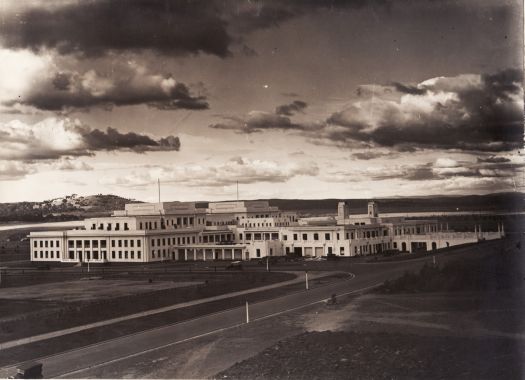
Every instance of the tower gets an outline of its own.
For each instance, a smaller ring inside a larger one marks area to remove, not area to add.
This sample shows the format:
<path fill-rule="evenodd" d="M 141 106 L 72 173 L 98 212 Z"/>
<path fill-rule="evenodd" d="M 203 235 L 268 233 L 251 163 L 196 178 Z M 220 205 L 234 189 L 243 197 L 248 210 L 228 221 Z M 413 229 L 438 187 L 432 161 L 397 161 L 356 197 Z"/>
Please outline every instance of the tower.
<path fill-rule="evenodd" d="M 349 207 L 347 203 L 343 201 L 342 201 L 338 203 L 338 219 L 341 221 L 343 221 L 349 217 Z"/>
<path fill-rule="evenodd" d="M 371 201 L 369 202 L 368 203 L 368 217 L 378 217 L 378 207 L 376 202 L 372 201 Z"/>

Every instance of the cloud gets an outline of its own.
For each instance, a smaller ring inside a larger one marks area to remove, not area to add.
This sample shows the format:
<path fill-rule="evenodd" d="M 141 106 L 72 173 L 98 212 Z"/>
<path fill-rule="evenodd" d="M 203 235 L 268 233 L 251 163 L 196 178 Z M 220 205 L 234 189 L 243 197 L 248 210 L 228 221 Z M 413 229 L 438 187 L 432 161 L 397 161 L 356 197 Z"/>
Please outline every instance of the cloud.
<path fill-rule="evenodd" d="M 21 2 L 17 5 L 4 7 L 5 16 L 2 23 L 1 43 L 4 47 L 40 51 L 51 48 L 62 54 L 74 54 L 84 56 L 99 56 L 114 52 L 151 50 L 162 54 L 174 56 L 189 56 L 203 53 L 225 58 L 232 54 L 231 45 L 242 41 L 245 34 L 258 30 L 276 27 L 282 23 L 309 12 L 314 12 L 322 8 L 359 8 L 370 4 L 362 0 L 346 1 L 305 1 L 301 2 L 272 0 L 252 2 L 248 1 L 199 0 L 187 1 L 140 0 L 100 0 L 96 1 L 69 1 Z M 375 0 L 378 5 L 386 1 Z"/>
<path fill-rule="evenodd" d="M 525 167 L 525 163 L 511 160 L 503 162 L 470 161 L 466 160 L 459 161 L 446 157 L 441 157 L 432 162 L 395 165 L 380 165 L 370 166 L 364 169 L 353 169 L 349 171 L 342 170 L 330 172 L 326 179 L 329 182 L 345 182 L 353 180 L 368 181 L 398 180 L 403 181 L 439 181 L 445 183 L 449 182 L 453 180 L 457 183 L 457 178 L 474 178 L 485 181 L 479 181 L 479 183 L 493 183 L 488 179 L 500 179 L 506 183 L 511 182 L 513 177 L 519 175 Z"/>
<path fill-rule="evenodd" d="M 360 160 L 370 160 L 374 159 L 388 156 L 390 157 L 395 155 L 395 153 L 391 152 L 385 152 L 377 150 L 369 150 L 371 149 L 361 152 L 357 152 L 352 154 L 352 158 L 354 158 Z"/>
<path fill-rule="evenodd" d="M 390 96 L 382 96 L 380 91 L 372 97 L 356 102 L 344 110 L 332 114 L 327 120 L 328 126 L 324 129 L 323 138 L 338 142 L 357 141 L 370 146 L 395 148 L 402 151 L 408 151 L 418 149 L 453 149 L 467 151 L 508 151 L 519 148 L 523 145 L 523 89 L 521 84 L 523 79 L 521 71 L 509 69 L 495 74 L 464 74 L 453 77 L 437 77 L 422 82 L 415 86 L 404 85 L 397 83 L 393 87 L 400 93 L 397 101 Z"/>
<path fill-rule="evenodd" d="M 0 181 L 18 180 L 23 178 L 27 175 L 35 172 L 35 168 L 33 166 L 19 162 L 7 161 L 0 161 Z"/>
<path fill-rule="evenodd" d="M 500 156 L 491 156 L 489 157 L 484 158 L 482 157 L 478 157 L 477 160 L 480 163 L 504 163 L 512 161 L 508 158 Z"/>
<path fill-rule="evenodd" d="M 299 100 L 296 100 L 291 103 L 282 105 L 276 107 L 275 113 L 278 115 L 293 116 L 293 114 L 297 112 L 301 112 L 307 107 L 307 103 L 303 101 Z"/>
<path fill-rule="evenodd" d="M 62 54 L 79 54 L 87 56 L 99 56 L 111 51 L 120 52 L 126 50 L 153 50 L 160 53 L 178 56 L 206 53 L 222 57 L 230 56 L 229 45 L 233 41 L 227 30 L 227 24 L 218 11 L 215 4 L 199 0 L 188 2 L 184 1 L 142 0 L 101 0 L 97 1 L 86 1 L 66 2 L 61 6 L 54 5 L 51 10 L 45 3 L 29 2 L 8 17 L 3 18 L 1 39 L 3 46 L 10 48 L 26 48 L 34 50 L 55 49 Z"/>
<path fill-rule="evenodd" d="M 301 131 L 314 130 L 320 127 L 316 124 L 312 123 L 295 123 L 288 117 L 267 112 L 259 111 L 251 111 L 244 118 L 232 117 L 224 117 L 225 122 L 212 124 L 208 126 L 211 128 L 218 129 L 234 130 L 240 133 L 249 133 L 260 132 L 264 130 L 299 130 Z"/>
<path fill-rule="evenodd" d="M 54 166 L 57 170 L 66 171 L 89 171 L 93 170 L 93 167 L 83 161 L 73 160 L 69 158 L 65 158 L 62 160 L 57 162 Z"/>
<path fill-rule="evenodd" d="M 233 185 L 237 183 L 244 184 L 251 184 L 263 182 L 274 183 L 286 182 L 297 176 L 316 176 L 320 170 L 315 163 L 306 163 L 282 164 L 274 161 L 254 160 L 241 157 L 235 157 L 217 166 L 188 165 L 145 167 L 122 176 L 117 176 L 102 180 L 103 184 L 127 187 L 134 187 L 149 186 L 159 178 L 165 183 L 182 184 L 189 187 L 220 187 Z"/>
<path fill-rule="evenodd" d="M 174 136 L 168 136 L 157 140 L 147 135 L 132 132 L 122 133 L 113 128 L 109 127 L 104 131 L 83 125 L 77 120 L 49 118 L 31 125 L 15 120 L 5 123 L 0 123 L 0 138 L 2 142 L 0 149 L 0 159 L 13 160 L 23 160 L 27 161 L 56 159 L 67 156 L 81 156 L 92 155 L 98 151 L 131 151 L 139 153 L 150 151 L 177 151 L 181 148 L 179 138 Z"/>
<path fill-rule="evenodd" d="M 34 78 L 31 85 L 13 98 L 3 101 L 4 105 L 13 107 L 18 105 L 29 106 L 41 110 L 58 111 L 74 109 L 87 109 L 93 107 L 101 107 L 126 106 L 144 104 L 150 107 L 163 110 L 185 109 L 194 110 L 201 110 L 209 107 L 205 97 L 192 95 L 189 87 L 185 84 L 176 80 L 172 75 L 164 75 L 151 73 L 145 68 L 132 61 L 125 64 L 113 65 L 111 71 L 107 73 L 101 73 L 92 69 L 83 72 L 67 70 L 62 71 L 42 70 L 38 78 Z"/>

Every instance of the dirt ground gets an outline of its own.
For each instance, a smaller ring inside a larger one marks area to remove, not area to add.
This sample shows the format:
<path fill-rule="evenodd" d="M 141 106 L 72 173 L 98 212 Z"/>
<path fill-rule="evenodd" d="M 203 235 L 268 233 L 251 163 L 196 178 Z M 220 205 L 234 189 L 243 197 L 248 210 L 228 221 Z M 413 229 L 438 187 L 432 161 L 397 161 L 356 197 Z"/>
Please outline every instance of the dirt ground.
<path fill-rule="evenodd" d="M 100 279 L 93 278 L 95 279 L 87 278 L 81 280 L 62 282 L 57 286 L 57 283 L 42 284 L 29 286 L 0 289 L 0 299 L 7 300 L 21 300 L 56 301 L 71 302 L 97 300 L 109 299 L 124 296 L 132 295 L 154 291 L 198 285 L 205 283 L 202 281 L 185 281 L 181 282 L 169 281 L 155 281 L 149 284 L 147 280 L 140 281 L 132 280 Z"/>
<path fill-rule="evenodd" d="M 525 327 L 521 317 L 525 312 L 521 291 L 499 291 L 490 295 L 470 292 L 447 294 L 438 293 L 394 295 L 367 294 L 360 296 L 341 297 L 335 305 L 316 305 L 228 330 L 162 349 L 134 358 L 91 369 L 74 376 L 90 378 L 210 378 L 275 379 L 404 378 L 445 378 L 486 379 L 493 378 L 522 379 L 525 375 Z"/>

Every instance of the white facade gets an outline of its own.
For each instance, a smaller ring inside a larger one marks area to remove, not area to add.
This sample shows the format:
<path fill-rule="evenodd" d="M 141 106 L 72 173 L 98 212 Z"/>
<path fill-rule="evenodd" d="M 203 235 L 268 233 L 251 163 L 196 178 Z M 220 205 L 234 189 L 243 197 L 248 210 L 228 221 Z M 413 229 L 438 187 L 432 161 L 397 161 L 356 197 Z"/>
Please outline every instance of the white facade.
<path fill-rule="evenodd" d="M 410 252 L 435 250 L 456 245 L 501 238 L 504 234 L 503 227 L 499 227 L 497 232 L 483 232 L 476 227 L 475 232 L 455 233 L 434 220 L 406 220 L 402 218 L 381 218 L 376 202 L 369 203 L 367 215 L 350 215 L 346 204 L 341 202 L 338 207 L 337 224 L 324 226 L 300 225 L 295 213 L 283 212 L 263 201 L 209 203 L 208 209 L 198 208 L 194 202 L 171 202 L 136 204 L 128 204 L 123 211 L 115 211 L 111 217 L 85 219 L 83 230 L 30 232 L 31 261 L 90 262 L 150 262 L 172 260 L 217 260 L 223 259 L 240 260 L 284 255 L 317 256 L 335 255 L 344 257 L 373 254 L 393 250 Z"/>

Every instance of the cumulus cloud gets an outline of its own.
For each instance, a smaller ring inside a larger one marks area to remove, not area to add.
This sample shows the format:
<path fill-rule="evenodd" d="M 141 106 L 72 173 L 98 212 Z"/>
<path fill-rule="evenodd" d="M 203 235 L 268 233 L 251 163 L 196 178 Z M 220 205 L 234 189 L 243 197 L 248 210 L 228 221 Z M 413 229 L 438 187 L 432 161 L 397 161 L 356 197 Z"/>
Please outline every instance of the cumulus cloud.
<path fill-rule="evenodd" d="M 277 107 L 275 113 L 253 111 L 243 117 L 227 117 L 225 122 L 210 125 L 211 128 L 230 129 L 245 133 L 260 132 L 264 130 L 297 130 L 316 142 L 333 144 L 341 147 L 364 148 L 389 148 L 398 151 L 413 151 L 421 149 L 456 150 L 472 152 L 488 152 L 509 151 L 523 147 L 523 77 L 521 71 L 509 69 L 495 74 L 464 74 L 453 77 L 439 77 L 426 80 L 416 85 L 404 85 L 397 83 L 391 86 L 362 86 L 361 97 L 343 110 L 331 114 L 324 122 L 308 123 L 293 122 L 289 116 L 307 106 L 299 101 Z M 366 155 L 359 154 L 366 159 Z"/>
<path fill-rule="evenodd" d="M 0 161 L 0 181 L 18 180 L 23 178 L 27 175 L 35 172 L 34 166 L 20 162 L 8 161 Z"/>
<path fill-rule="evenodd" d="M 0 123 L 0 138 L 3 142 L 0 146 L 0 159 L 25 160 L 37 160 L 56 159 L 67 156 L 79 156 L 92 155 L 98 151 L 133 151 L 139 153 L 149 151 L 177 151 L 181 148 L 179 138 L 174 136 L 168 136 L 157 140 L 147 135 L 131 132 L 123 133 L 113 128 L 109 127 L 104 131 L 81 124 L 78 120 L 48 118 L 31 125 L 16 120 L 5 123 Z"/>
<path fill-rule="evenodd" d="M 73 109 L 86 109 L 97 106 L 106 108 L 116 106 L 124 106 L 144 104 L 151 107 L 163 110 L 183 109 L 200 110 L 209 108 L 205 96 L 194 96 L 187 85 L 176 80 L 173 76 L 151 73 L 145 68 L 133 62 L 120 65 L 107 73 L 101 73 L 92 69 L 85 71 L 60 70 L 56 66 L 54 70 L 49 70 L 49 66 L 40 72 L 39 76 L 32 79 L 31 85 L 13 98 L 3 100 L 4 105 L 13 107 L 19 105 L 34 107 L 41 110 L 58 111 Z"/>
<path fill-rule="evenodd" d="M 281 164 L 275 161 L 253 160 L 241 157 L 234 157 L 228 161 L 215 166 L 189 165 L 146 167 L 139 170 L 135 170 L 126 175 L 104 179 L 102 183 L 117 186 L 132 187 L 149 186 L 159 178 L 165 183 L 175 183 L 190 187 L 217 187 L 234 185 L 238 182 L 242 184 L 250 184 L 262 182 L 276 183 L 285 182 L 297 176 L 316 176 L 320 170 L 315 163 Z"/>
<path fill-rule="evenodd" d="M 388 96 L 381 97 L 381 90 L 375 96 L 356 102 L 344 110 L 332 114 L 327 120 L 328 124 L 324 130 L 323 137 L 337 142 L 356 141 L 373 146 L 393 147 L 399 150 L 430 149 L 455 149 L 469 151 L 507 151 L 519 148 L 523 145 L 523 79 L 521 71 L 509 69 L 495 74 L 485 74 L 481 75 L 465 74 L 454 77 L 438 77 L 421 82 L 415 86 L 396 83 L 389 89 L 399 92 L 398 100 Z"/>

